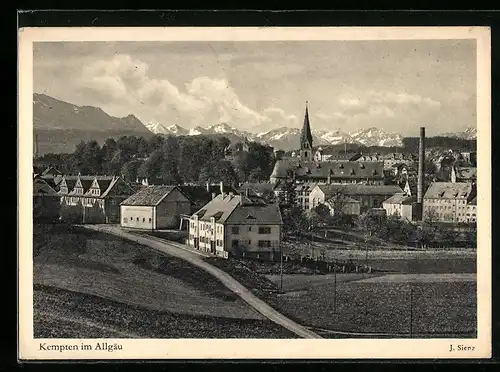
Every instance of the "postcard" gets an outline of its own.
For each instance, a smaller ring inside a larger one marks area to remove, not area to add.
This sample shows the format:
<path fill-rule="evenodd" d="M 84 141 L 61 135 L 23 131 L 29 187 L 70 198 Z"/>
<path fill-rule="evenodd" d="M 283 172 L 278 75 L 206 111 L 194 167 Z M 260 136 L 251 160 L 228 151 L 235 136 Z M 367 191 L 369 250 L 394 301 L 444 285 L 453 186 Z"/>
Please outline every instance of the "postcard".
<path fill-rule="evenodd" d="M 491 357 L 491 159 L 490 29 L 483 27 L 177 27 L 149 28 L 19 28 L 18 237 L 19 360 L 208 359 L 453 359 Z"/>

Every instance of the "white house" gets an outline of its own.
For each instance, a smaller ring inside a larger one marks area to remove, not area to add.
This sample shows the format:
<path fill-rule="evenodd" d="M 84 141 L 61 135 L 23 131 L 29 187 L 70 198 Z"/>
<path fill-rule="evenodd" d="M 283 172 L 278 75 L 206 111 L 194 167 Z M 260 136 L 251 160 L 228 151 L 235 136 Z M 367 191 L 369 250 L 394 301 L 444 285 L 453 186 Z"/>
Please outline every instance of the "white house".
<path fill-rule="evenodd" d="M 181 214 L 190 214 L 191 203 L 190 199 L 175 186 L 159 185 L 152 185 L 141 188 L 137 193 L 132 195 L 121 203 L 121 227 L 151 230 L 177 228 L 179 224 Z"/>
<path fill-rule="evenodd" d="M 472 213 L 468 206 L 475 198 L 476 194 L 476 190 L 473 184 L 469 183 L 437 182 L 433 182 L 429 187 L 426 192 L 423 199 L 423 215 L 428 217 L 433 216 L 437 221 L 453 223 L 467 222 L 467 213 Z"/>
<path fill-rule="evenodd" d="M 226 194 L 224 193 L 217 196 L 198 211 L 191 216 L 189 226 L 189 235 L 188 244 L 196 249 L 212 253 L 218 256 L 227 258 L 228 256 L 245 257 L 254 257 L 266 259 L 275 259 L 279 257 L 281 242 L 282 218 L 278 204 L 266 204 L 262 202 L 253 201 L 243 195 Z"/>

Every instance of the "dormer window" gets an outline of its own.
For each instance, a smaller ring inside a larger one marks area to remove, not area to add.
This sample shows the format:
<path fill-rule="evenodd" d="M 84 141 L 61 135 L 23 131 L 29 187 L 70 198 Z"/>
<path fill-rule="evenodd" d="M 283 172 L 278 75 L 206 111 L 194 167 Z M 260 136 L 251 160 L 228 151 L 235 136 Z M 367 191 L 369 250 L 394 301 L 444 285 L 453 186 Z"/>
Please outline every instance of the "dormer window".
<path fill-rule="evenodd" d="M 340 169 L 343 169 L 344 167 L 343 163 L 342 165 L 341 163 L 339 166 Z"/>
<path fill-rule="evenodd" d="M 355 175 L 355 170 L 353 169 L 352 168 L 350 174 L 353 175 Z"/>
<path fill-rule="evenodd" d="M 363 169 L 365 169 L 365 165 L 364 164 L 360 164 L 360 168 Z"/>

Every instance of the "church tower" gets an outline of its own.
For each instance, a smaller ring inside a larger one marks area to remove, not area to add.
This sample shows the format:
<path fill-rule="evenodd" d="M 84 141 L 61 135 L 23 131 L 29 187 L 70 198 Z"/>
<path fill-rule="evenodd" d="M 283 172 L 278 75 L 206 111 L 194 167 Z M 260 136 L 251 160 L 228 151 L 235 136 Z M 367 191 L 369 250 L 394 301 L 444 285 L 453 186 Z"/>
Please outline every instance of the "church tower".
<path fill-rule="evenodd" d="M 314 156 L 313 152 L 312 139 L 312 135 L 311 131 L 310 126 L 307 101 L 306 102 L 306 108 L 304 122 L 300 138 L 300 159 L 307 161 L 312 161 Z"/>

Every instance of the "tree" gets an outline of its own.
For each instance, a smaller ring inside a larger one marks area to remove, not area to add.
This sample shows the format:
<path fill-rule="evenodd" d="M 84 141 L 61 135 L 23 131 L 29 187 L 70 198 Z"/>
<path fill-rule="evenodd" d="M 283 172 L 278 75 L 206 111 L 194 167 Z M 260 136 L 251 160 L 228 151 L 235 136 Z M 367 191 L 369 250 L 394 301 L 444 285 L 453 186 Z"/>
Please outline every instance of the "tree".
<path fill-rule="evenodd" d="M 138 172 L 144 162 L 140 160 L 136 159 L 134 159 L 124 164 L 122 168 L 121 173 L 126 181 L 129 182 L 135 182 L 138 176 Z"/>
<path fill-rule="evenodd" d="M 377 231 L 380 231 L 386 220 L 386 216 L 376 212 L 369 210 L 359 216 L 358 223 L 359 227 L 364 231 L 367 236 L 371 236 L 376 235 Z"/>
<path fill-rule="evenodd" d="M 330 211 L 329 207 L 324 204 L 320 204 L 318 205 L 312 209 L 311 216 L 314 220 L 316 222 L 315 226 L 319 227 L 323 227 L 327 225 L 329 221 L 330 217 Z"/>
<path fill-rule="evenodd" d="M 299 239 L 303 239 L 306 235 L 305 233 L 309 228 L 309 222 L 306 215 L 299 206 L 294 205 L 290 208 L 284 209 L 282 214 L 283 222 L 283 229 L 285 236 L 285 238 L 289 235 L 293 236 Z"/>

